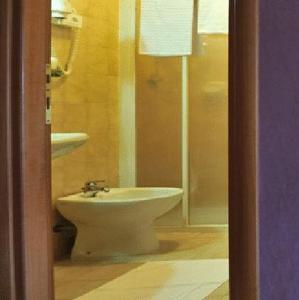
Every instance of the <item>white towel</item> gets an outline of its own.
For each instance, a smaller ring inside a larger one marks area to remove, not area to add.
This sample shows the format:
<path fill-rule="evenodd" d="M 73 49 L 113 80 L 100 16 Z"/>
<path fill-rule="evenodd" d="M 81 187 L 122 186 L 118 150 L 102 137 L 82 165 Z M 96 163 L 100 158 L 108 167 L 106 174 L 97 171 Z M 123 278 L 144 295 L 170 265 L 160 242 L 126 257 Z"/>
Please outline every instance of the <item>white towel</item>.
<path fill-rule="evenodd" d="M 198 10 L 198 34 L 228 34 L 229 26 L 229 0 L 199 0 Z"/>
<path fill-rule="evenodd" d="M 139 50 L 140 54 L 155 56 L 180 56 L 191 55 L 192 51 L 192 34 L 193 10 L 194 0 L 141 0 L 141 14 L 140 37 Z"/>

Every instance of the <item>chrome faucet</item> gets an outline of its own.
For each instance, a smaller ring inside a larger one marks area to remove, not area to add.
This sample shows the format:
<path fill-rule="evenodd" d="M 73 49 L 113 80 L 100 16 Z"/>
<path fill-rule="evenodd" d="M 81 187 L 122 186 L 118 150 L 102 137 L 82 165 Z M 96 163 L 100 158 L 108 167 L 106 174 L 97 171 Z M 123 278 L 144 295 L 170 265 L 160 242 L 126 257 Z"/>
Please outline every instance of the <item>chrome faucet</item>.
<path fill-rule="evenodd" d="M 104 182 L 105 184 L 105 180 L 97 180 L 93 181 L 90 181 L 85 183 L 84 188 L 83 186 L 82 190 L 85 194 L 87 193 L 91 193 L 93 198 L 94 197 L 95 197 L 98 192 L 103 192 L 107 193 L 110 191 L 110 187 L 107 185 L 103 185 Z"/>

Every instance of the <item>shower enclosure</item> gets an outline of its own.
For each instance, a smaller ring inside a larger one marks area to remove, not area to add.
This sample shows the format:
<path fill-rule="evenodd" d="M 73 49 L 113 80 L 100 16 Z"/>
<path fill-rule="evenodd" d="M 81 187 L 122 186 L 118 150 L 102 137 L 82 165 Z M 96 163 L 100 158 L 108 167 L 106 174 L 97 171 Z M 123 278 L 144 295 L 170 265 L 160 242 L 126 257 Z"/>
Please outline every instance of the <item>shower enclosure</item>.
<path fill-rule="evenodd" d="M 158 220 L 157 224 L 166 226 L 181 225 L 188 225 L 227 224 L 228 212 L 228 35 L 209 35 L 201 36 L 196 42 L 198 51 L 190 57 L 154 57 L 139 55 L 136 45 L 138 38 L 139 2 L 132 1 L 122 4 L 120 21 L 121 39 L 121 55 L 120 59 L 121 69 L 121 109 L 120 186 L 161 186 L 180 187 L 184 188 L 184 198 L 182 204 L 169 213 Z"/>

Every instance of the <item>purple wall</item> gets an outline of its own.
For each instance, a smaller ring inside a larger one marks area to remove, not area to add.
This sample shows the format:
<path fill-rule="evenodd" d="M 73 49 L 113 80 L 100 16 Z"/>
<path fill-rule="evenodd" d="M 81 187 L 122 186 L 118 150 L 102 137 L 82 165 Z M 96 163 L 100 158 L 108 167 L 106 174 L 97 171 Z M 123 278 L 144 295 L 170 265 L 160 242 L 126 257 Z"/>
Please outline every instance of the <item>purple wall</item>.
<path fill-rule="evenodd" d="M 260 65 L 259 144 L 259 160 L 260 218 L 260 271 L 261 276 L 260 280 L 261 300 L 299 300 L 299 0 L 260 0 Z"/>

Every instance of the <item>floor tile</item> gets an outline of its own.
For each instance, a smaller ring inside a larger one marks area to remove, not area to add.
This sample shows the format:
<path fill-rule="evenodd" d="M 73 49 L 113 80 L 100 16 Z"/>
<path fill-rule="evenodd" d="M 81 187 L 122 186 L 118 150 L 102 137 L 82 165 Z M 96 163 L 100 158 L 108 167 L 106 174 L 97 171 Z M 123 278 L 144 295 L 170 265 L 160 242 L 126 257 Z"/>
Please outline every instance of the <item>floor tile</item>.
<path fill-rule="evenodd" d="M 97 289 L 83 296 L 78 298 L 78 300 L 100 299 L 126 299 L 131 300 L 136 299 L 148 300 L 146 299 L 159 300 L 165 300 L 184 299 L 191 300 L 196 299 L 198 300 L 203 299 L 228 279 L 228 260 L 198 260 L 194 261 L 181 261 L 151 262 L 147 263 L 127 273 Z"/>
<path fill-rule="evenodd" d="M 149 255 L 143 255 L 128 257 L 106 258 L 101 261 L 95 262 L 73 262 L 68 260 L 57 262 L 55 266 L 55 288 L 56 300 L 70 300 L 83 295 L 95 289 L 105 285 L 115 279 L 149 262 L 174 261 L 182 261 L 217 258 L 218 259 L 226 259 L 228 256 L 228 236 L 227 229 L 219 228 L 163 228 L 158 230 L 158 237 L 160 241 L 160 249 L 156 253 Z M 150 283 L 141 287 L 144 292 L 144 297 L 151 297 L 160 288 L 159 281 L 162 277 L 166 281 L 176 284 L 180 287 L 188 282 L 189 289 L 191 284 L 193 289 L 197 289 L 199 285 L 192 285 L 193 279 L 191 275 L 194 272 L 189 270 L 185 273 L 186 281 L 181 281 L 171 275 L 175 271 L 171 268 L 166 268 L 157 276 L 147 275 L 146 281 Z M 205 299 L 210 300 L 228 300 L 228 282 L 217 289 Z M 178 293 L 177 287 L 168 284 L 169 292 L 174 290 Z M 141 292 L 133 285 L 135 295 Z M 159 264 L 150 266 L 153 268 L 159 268 Z M 177 300 L 175 298 L 170 300 Z"/>

